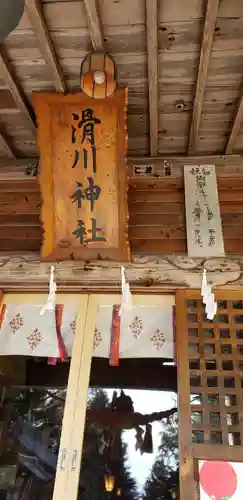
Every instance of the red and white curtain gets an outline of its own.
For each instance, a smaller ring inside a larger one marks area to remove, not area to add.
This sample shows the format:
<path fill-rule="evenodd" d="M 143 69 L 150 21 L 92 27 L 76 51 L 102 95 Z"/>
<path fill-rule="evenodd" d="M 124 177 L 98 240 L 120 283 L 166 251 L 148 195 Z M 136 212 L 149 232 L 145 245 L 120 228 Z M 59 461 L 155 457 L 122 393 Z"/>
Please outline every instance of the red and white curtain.
<path fill-rule="evenodd" d="M 174 349 L 173 326 L 173 316 L 172 312 L 173 302 L 172 298 L 168 297 L 162 307 L 154 306 L 134 306 L 131 311 L 124 311 L 122 315 L 120 327 L 119 358 L 146 358 L 150 357 L 161 358 L 173 358 Z M 110 338 L 112 318 L 112 306 L 102 306 L 98 308 L 96 327 L 94 337 L 93 356 L 98 357 L 108 358 L 110 351 Z"/>
<path fill-rule="evenodd" d="M 64 358 L 71 355 L 72 347 L 76 324 L 77 310 L 68 309 L 58 304 L 54 310 L 46 310 L 43 315 L 40 314 L 43 305 L 27 305 L 3 304 L 0 316 L 0 355 L 19 355 L 54 358 Z"/>
<path fill-rule="evenodd" d="M 47 311 L 41 316 L 42 305 L 16 305 L 11 304 L 2 306 L 0 317 L 0 355 L 21 355 L 64 359 L 71 356 L 78 310 L 69 306 L 57 305 L 54 311 Z M 131 311 L 123 311 L 120 321 L 119 348 L 119 358 L 135 358 L 152 357 L 173 359 L 174 353 L 173 312 L 174 298 L 166 295 L 159 306 L 134 306 Z M 112 321 L 113 305 L 98 307 L 96 325 L 94 334 L 93 357 L 109 358 L 112 332 Z"/>
<path fill-rule="evenodd" d="M 36 305 L 23 305 L 19 306 L 10 304 L 12 305 L 2 306 L 5 308 L 2 319 L 2 323 L 0 333 L 0 355 L 20 355 L 52 357 L 59 357 L 58 341 L 56 331 L 55 311 L 46 311 L 42 317 L 40 313 L 42 306 Z"/>

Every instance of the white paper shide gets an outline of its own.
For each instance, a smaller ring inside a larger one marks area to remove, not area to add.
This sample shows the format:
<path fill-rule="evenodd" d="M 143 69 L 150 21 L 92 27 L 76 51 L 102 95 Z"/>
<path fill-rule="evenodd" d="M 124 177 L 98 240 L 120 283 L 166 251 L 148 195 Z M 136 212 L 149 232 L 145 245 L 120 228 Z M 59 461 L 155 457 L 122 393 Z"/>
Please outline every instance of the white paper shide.
<path fill-rule="evenodd" d="M 218 195 L 215 165 L 194 165 L 192 166 L 184 166 L 185 197 L 186 211 L 187 239 L 187 243 L 188 255 L 193 258 L 198 257 L 220 257 L 225 255 Z"/>
<path fill-rule="evenodd" d="M 206 274 L 206 270 L 204 268 L 203 274 L 201 290 L 201 294 L 203 303 L 205 306 L 205 311 L 207 319 L 212 320 L 213 320 L 216 314 L 217 310 L 217 301 L 215 300 L 215 296 L 213 292 L 212 293 L 212 288 L 210 284 L 208 283 Z"/>
<path fill-rule="evenodd" d="M 120 317 L 126 311 L 131 311 L 132 309 L 132 297 L 131 295 L 129 283 L 126 281 L 125 274 L 125 269 L 122 265 L 121 270 L 121 277 L 122 297 L 122 301 L 119 313 Z"/>
<path fill-rule="evenodd" d="M 40 312 L 40 315 L 42 315 L 47 311 L 51 311 L 55 309 L 55 302 L 57 287 L 55 280 L 54 273 L 55 269 L 54 266 L 51 266 L 50 278 L 49 287 L 49 292 L 48 296 L 47 301 L 42 308 Z"/>

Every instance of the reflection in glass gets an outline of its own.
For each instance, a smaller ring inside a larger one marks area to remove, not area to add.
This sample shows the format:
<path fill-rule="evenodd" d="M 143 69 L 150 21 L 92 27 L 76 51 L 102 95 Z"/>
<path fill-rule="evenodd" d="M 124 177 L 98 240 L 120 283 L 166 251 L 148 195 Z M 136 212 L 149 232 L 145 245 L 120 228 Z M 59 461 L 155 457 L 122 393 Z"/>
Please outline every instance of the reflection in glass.
<path fill-rule="evenodd" d="M 165 418 L 161 419 L 165 410 L 176 406 L 175 394 L 159 391 L 125 390 L 99 389 L 89 389 L 86 419 L 78 498 L 97 500 L 103 499 L 108 500 L 120 498 L 130 500 L 159 498 L 167 500 L 174 498 L 179 486 L 178 461 L 178 426 L 177 411 L 173 412 Z"/>
<path fill-rule="evenodd" d="M 0 452 L 0 498 L 8 500 L 16 499 L 35 500 L 42 499 L 48 500 L 52 498 L 56 469 L 62 422 L 66 393 L 66 389 L 39 389 L 28 387 L 15 388 L 11 387 L 3 390 L 1 404 L 1 419 L 4 423 L 1 435 Z"/>

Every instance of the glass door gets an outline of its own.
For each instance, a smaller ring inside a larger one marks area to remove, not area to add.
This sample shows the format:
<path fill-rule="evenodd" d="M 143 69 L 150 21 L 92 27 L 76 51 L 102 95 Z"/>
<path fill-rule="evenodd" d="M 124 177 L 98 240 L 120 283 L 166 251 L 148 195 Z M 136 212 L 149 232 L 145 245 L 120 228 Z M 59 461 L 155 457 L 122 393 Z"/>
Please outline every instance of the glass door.
<path fill-rule="evenodd" d="M 111 333 L 112 311 L 121 304 L 121 295 L 89 295 L 82 346 L 77 357 L 79 361 L 79 366 L 76 371 L 75 383 L 77 388 L 76 395 L 76 402 L 73 416 L 69 451 L 71 458 L 68 464 L 66 483 L 66 495 L 61 498 L 73 500 L 77 498 L 88 498 L 83 486 L 83 478 L 80 474 L 82 467 L 83 447 L 89 446 L 89 440 L 84 443 L 84 432 L 88 417 L 87 406 L 88 390 L 90 386 L 90 372 L 92 380 L 93 362 L 91 367 L 91 362 L 98 356 L 105 357 L 104 362 L 106 367 L 109 368 L 109 356 L 111 340 Z M 128 358 L 136 358 L 138 352 L 134 348 L 135 342 L 140 342 L 139 336 L 142 325 L 150 322 L 151 328 L 149 336 L 146 331 L 147 344 L 140 343 L 141 356 L 148 359 L 151 354 L 149 350 L 153 351 L 153 356 L 157 358 L 160 363 L 165 343 L 165 333 L 168 325 L 170 332 L 170 339 L 169 352 L 173 350 L 171 343 L 173 343 L 172 310 L 174 303 L 174 296 L 142 296 L 136 295 L 132 297 L 134 312 L 129 320 L 129 335 L 132 340 L 130 344 L 124 343 L 121 332 L 120 345 L 120 351 Z M 59 472 L 58 470 L 55 492 L 59 491 L 61 496 L 62 488 L 59 483 Z M 117 367 L 112 367 L 112 373 L 116 373 Z M 99 374 L 96 369 L 95 379 L 99 378 Z M 100 379 L 99 385 L 104 374 L 100 372 Z M 145 402 L 144 413 L 148 410 Z M 75 335 L 79 335 L 79 325 Z M 102 348 L 102 337 L 104 337 L 104 342 Z M 102 325 L 102 331 L 100 331 L 99 325 Z M 107 493 L 104 489 L 104 499 Z M 168 318 L 164 312 L 168 311 Z M 110 385 L 115 388 L 115 384 Z M 62 431 L 65 432 L 65 426 Z M 89 468 L 92 469 L 92 463 Z M 173 357 L 170 353 L 169 357 Z"/>

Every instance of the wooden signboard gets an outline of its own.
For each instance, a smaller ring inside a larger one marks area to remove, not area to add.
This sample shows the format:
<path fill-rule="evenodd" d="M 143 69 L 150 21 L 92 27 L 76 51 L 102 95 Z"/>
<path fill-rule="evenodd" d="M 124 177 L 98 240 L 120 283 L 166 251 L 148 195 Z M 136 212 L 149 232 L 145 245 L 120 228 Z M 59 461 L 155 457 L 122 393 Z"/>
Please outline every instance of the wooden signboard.
<path fill-rule="evenodd" d="M 82 93 L 71 94 L 39 93 L 33 95 L 33 103 L 36 111 L 38 124 L 37 140 L 40 153 L 40 162 L 39 179 L 42 197 L 42 218 L 44 233 L 41 255 L 42 259 L 47 261 L 62 260 L 85 260 L 108 259 L 120 261 L 128 261 L 130 255 L 128 239 L 127 177 L 126 154 L 127 133 L 126 129 L 127 89 L 118 89 L 113 96 L 103 100 L 95 100 Z"/>
<path fill-rule="evenodd" d="M 218 191 L 215 168 L 215 165 L 192 165 L 184 167 L 185 196 L 186 212 L 187 242 L 188 256 L 193 258 L 200 257 L 206 258 L 211 257 L 222 257 L 225 255 L 218 195 Z"/>

